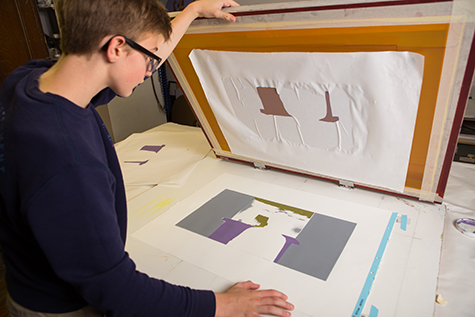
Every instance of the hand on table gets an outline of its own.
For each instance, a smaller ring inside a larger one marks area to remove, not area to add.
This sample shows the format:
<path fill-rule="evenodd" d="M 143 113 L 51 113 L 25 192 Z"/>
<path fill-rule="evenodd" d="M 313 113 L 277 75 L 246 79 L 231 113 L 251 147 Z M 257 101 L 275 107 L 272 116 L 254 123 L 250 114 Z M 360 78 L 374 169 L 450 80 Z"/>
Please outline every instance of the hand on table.
<path fill-rule="evenodd" d="M 289 311 L 294 309 L 293 305 L 287 302 L 287 296 L 279 291 L 273 290 L 258 290 L 260 286 L 250 281 L 237 283 L 224 293 L 215 293 L 216 299 L 216 317 L 243 317 L 258 316 L 261 314 L 265 314 L 284 317 L 291 316 Z"/>

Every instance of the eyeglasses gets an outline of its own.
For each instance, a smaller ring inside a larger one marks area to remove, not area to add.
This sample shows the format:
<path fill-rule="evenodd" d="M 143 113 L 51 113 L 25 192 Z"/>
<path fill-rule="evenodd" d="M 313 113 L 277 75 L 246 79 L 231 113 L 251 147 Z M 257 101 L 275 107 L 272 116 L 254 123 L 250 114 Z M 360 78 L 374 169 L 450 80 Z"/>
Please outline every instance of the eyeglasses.
<path fill-rule="evenodd" d="M 111 40 L 115 37 L 120 36 L 122 36 L 127 44 L 134 49 L 148 56 L 150 59 L 147 65 L 147 71 L 152 73 L 156 70 L 162 59 L 142 46 L 135 42 L 122 35 L 116 34 L 118 35 L 115 35 L 105 43 L 105 45 L 101 48 L 103 51 L 107 51 L 109 45 Z"/>

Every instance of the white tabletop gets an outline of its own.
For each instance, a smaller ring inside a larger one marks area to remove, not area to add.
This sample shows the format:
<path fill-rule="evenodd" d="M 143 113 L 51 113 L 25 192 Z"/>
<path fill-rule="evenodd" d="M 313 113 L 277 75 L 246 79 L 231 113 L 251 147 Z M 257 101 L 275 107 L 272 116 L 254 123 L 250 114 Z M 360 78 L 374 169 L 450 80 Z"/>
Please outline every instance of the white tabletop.
<path fill-rule="evenodd" d="M 475 185 L 469 180 L 475 177 L 475 166 L 461 163 L 454 163 L 450 177 L 444 205 L 430 204 L 363 189 L 347 189 L 338 187 L 335 183 L 272 170 L 258 170 L 249 165 L 216 159 L 211 151 L 207 156 L 195 163 L 188 177 L 181 185 L 155 185 L 142 186 L 131 184 L 126 184 L 129 206 L 129 235 L 126 248 L 139 269 L 153 277 L 164 279 L 172 283 L 218 291 L 223 291 L 235 282 L 223 278 L 132 237 L 135 232 L 204 186 L 223 174 L 235 175 L 252 180 L 295 189 L 336 199 L 397 212 L 408 216 L 407 230 L 394 230 L 392 234 L 362 315 L 368 316 L 372 306 L 377 307 L 380 316 L 462 316 L 473 316 L 475 305 L 472 288 L 474 284 L 475 239 L 463 235 L 457 231 L 453 225 L 454 220 L 461 217 L 474 216 Z M 175 124 L 166 124 L 150 131 L 156 132 L 162 129 L 181 129 Z M 447 301 L 445 305 L 436 304 L 435 294 L 441 294 Z M 446 218 L 443 239 L 442 259 L 440 262 L 441 236 L 444 225 L 444 213 Z M 297 311 L 293 316 L 309 316 Z M 318 301 L 318 293 L 314 297 Z M 184 127 L 188 132 L 190 127 Z M 198 134 L 202 130 L 196 129 Z"/>
<path fill-rule="evenodd" d="M 475 238 L 464 235 L 459 232 L 454 225 L 455 221 L 460 218 L 475 218 L 475 165 L 469 163 L 453 162 L 450 173 L 444 203 L 447 207 L 442 250 L 438 287 L 437 293 L 441 295 L 447 302 L 445 305 L 436 305 L 435 316 L 440 317 L 463 316 L 475 316 Z"/>

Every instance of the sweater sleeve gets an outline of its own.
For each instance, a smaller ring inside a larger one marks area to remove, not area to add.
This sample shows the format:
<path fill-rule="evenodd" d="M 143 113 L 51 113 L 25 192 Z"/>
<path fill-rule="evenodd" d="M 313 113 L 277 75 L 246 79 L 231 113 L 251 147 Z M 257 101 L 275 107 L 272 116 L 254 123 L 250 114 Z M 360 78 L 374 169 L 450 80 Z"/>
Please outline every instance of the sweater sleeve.
<path fill-rule="evenodd" d="M 63 280 L 74 286 L 85 300 L 92 306 L 110 316 L 215 316 L 215 297 L 211 291 L 201 291 L 179 286 L 172 285 L 161 280 L 151 278 L 137 271 L 133 262 L 125 251 L 114 207 L 115 180 L 108 170 L 100 165 L 96 166 L 77 165 L 64 170 L 44 186 L 25 206 L 27 220 L 36 239 L 56 274 Z"/>

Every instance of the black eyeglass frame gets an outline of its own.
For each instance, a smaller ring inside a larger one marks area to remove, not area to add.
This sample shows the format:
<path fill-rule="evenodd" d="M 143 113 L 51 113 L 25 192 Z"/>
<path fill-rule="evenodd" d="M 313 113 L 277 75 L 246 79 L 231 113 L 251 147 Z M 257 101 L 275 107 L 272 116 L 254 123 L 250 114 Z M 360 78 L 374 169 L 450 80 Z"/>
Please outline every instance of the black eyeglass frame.
<path fill-rule="evenodd" d="M 161 62 L 162 60 L 163 59 L 148 50 L 142 46 L 130 39 L 122 35 L 118 34 L 110 38 L 104 45 L 101 49 L 101 50 L 105 52 L 108 48 L 112 39 L 118 36 L 119 36 L 123 37 L 125 41 L 129 46 L 138 51 L 139 51 L 144 54 L 151 58 L 151 59 L 147 65 L 147 71 L 151 72 L 153 73 Z"/>

